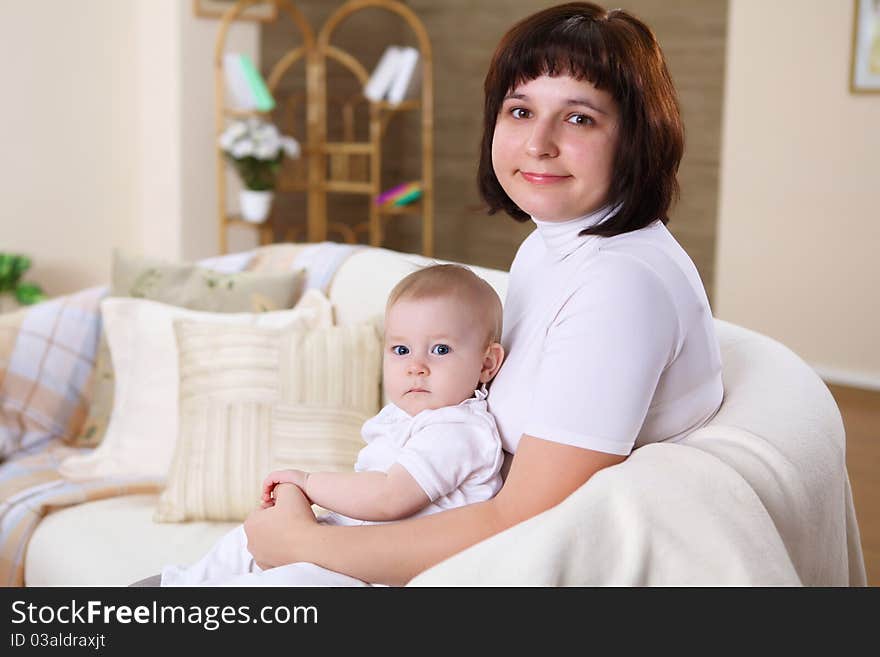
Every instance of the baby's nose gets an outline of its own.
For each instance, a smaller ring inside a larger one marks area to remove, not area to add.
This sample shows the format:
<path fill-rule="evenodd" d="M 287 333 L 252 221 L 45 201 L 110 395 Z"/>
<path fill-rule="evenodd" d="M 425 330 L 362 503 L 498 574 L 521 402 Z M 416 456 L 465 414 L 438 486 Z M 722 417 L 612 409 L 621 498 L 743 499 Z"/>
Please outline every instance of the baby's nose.
<path fill-rule="evenodd" d="M 409 364 L 408 369 L 408 373 L 415 375 L 424 375 L 428 373 L 428 369 L 426 364 L 423 360 L 419 359 L 412 359 Z"/>

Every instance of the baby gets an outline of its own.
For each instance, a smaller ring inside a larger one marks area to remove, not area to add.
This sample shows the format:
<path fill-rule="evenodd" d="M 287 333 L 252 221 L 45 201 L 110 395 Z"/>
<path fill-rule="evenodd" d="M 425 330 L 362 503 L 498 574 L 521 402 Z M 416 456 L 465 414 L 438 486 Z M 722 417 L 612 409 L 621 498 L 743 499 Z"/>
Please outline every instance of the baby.
<path fill-rule="evenodd" d="M 339 526 L 392 521 L 483 501 L 493 497 L 501 487 L 502 448 L 497 426 L 487 409 L 485 386 L 499 370 L 505 354 L 501 345 L 502 304 L 491 286 L 468 269 L 457 265 L 434 265 L 407 275 L 392 291 L 386 304 L 383 382 L 390 403 L 361 427 L 366 446 L 360 451 L 352 473 L 281 470 L 270 473 L 263 483 L 262 507 L 274 504 L 273 489 L 282 482 L 296 484 L 313 503 L 332 511 L 318 521 Z M 307 563 L 296 563 L 263 571 L 254 563 L 241 525 L 221 539 L 203 559 L 188 567 L 167 566 L 161 573 L 162 586 L 199 585 L 365 586 L 366 582 Z"/>

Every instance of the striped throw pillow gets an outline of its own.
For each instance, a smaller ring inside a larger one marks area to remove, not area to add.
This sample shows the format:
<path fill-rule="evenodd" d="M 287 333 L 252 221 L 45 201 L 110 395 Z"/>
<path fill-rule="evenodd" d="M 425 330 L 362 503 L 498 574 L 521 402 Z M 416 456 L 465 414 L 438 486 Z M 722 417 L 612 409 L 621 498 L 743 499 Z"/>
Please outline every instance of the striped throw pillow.
<path fill-rule="evenodd" d="M 381 340 L 373 324 L 305 329 L 275 329 L 253 326 L 223 326 L 179 319 L 175 324 L 180 362 L 180 402 L 179 431 L 167 486 L 159 500 L 155 520 L 166 523 L 193 520 L 243 520 L 259 503 L 262 479 L 273 469 L 294 468 L 310 471 L 351 471 L 364 443 L 360 433 L 362 424 L 380 410 Z"/>

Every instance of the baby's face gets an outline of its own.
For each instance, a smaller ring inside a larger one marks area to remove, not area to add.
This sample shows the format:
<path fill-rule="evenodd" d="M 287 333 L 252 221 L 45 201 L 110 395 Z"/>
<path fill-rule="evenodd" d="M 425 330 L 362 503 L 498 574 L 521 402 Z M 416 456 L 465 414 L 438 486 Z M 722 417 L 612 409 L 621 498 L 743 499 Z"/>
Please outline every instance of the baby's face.
<path fill-rule="evenodd" d="M 454 297 L 450 296 L 415 300 L 404 298 L 395 303 L 387 312 L 385 320 L 385 341 L 383 363 L 384 386 L 389 400 L 413 417 L 423 410 L 456 405 L 471 397 L 479 382 L 486 347 L 484 322 L 472 315 L 469 305 Z"/>

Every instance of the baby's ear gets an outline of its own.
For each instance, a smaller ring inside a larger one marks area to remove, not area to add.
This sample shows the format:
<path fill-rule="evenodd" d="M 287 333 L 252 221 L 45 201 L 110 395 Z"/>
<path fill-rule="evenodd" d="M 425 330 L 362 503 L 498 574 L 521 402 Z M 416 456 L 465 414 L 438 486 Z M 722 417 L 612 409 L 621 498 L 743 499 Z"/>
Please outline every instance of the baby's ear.
<path fill-rule="evenodd" d="M 497 342 L 493 342 L 488 346 L 484 355 L 480 377 L 480 383 L 487 383 L 492 380 L 497 373 L 504 359 L 505 353 L 502 345 Z"/>

